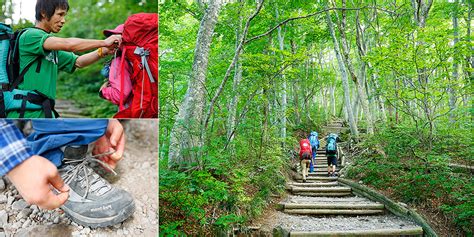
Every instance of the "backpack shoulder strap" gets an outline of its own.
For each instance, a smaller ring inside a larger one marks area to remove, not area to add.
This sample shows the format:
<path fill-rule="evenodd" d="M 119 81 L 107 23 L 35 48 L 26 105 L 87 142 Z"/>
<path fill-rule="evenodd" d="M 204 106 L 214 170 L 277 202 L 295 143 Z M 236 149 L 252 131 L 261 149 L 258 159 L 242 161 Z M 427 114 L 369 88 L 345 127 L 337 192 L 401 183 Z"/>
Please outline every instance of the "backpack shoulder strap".
<path fill-rule="evenodd" d="M 17 88 L 19 85 L 20 84 L 24 81 L 24 77 L 29 68 L 35 63 L 33 62 L 40 61 L 41 59 L 41 57 L 37 57 L 37 58 L 29 63 L 23 70 L 17 78 L 14 78 L 14 79 L 10 86 L 10 91 Z"/>
<path fill-rule="evenodd" d="M 38 66 L 40 67 L 39 63 L 40 64 L 42 56 L 38 56 L 35 60 L 32 61 L 19 73 L 18 77 L 14 77 L 10 83 L 9 87 L 10 91 L 17 88 L 24 80 L 24 77 L 27 72 L 32 65 L 37 61 L 38 61 Z M 32 28 L 26 28 L 15 32 L 14 37 L 16 37 L 13 52 L 13 57 L 9 58 L 9 60 L 15 60 L 18 65 L 18 69 L 19 71 L 20 63 L 19 44 L 20 44 L 19 40 L 22 34 Z M 38 72 L 38 67 L 37 70 Z"/>

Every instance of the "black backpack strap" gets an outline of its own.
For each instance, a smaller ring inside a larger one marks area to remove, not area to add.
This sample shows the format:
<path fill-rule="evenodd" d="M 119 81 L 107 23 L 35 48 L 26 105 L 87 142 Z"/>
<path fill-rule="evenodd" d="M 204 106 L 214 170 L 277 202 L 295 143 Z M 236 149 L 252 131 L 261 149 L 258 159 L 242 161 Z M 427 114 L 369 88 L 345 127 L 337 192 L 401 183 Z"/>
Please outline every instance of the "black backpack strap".
<path fill-rule="evenodd" d="M 15 78 L 13 82 L 11 84 L 9 90 L 10 88 L 10 91 L 17 88 L 19 85 L 20 84 L 24 81 L 24 77 L 29 68 L 33 65 L 35 61 L 37 61 L 41 62 L 41 58 L 43 57 L 37 57 L 37 58 L 29 63 L 23 70 L 18 77 L 19 78 Z"/>
<path fill-rule="evenodd" d="M 55 118 L 59 117 L 59 114 L 54 110 L 55 102 L 54 100 L 50 99 L 45 95 L 42 93 L 38 91 L 35 90 L 33 91 L 38 94 L 31 93 L 27 93 L 27 95 L 18 94 L 14 95 L 14 99 L 18 100 L 22 100 L 21 108 L 19 110 L 19 118 L 24 118 L 24 114 L 26 110 L 26 103 L 29 102 L 37 105 L 41 105 L 45 114 L 45 118 L 53 118 L 53 112 L 55 116 Z"/>
<path fill-rule="evenodd" d="M 54 109 L 55 105 L 55 100 L 51 99 L 44 94 L 36 90 L 33 91 L 45 99 L 42 101 L 42 106 L 45 113 L 46 118 L 53 118 L 53 113 L 55 116 L 55 118 L 59 118 L 60 117 L 58 112 Z"/>
<path fill-rule="evenodd" d="M 4 101 L 4 95 L 2 90 L 0 90 L 0 118 L 6 118 L 6 111 Z"/>
<path fill-rule="evenodd" d="M 7 40 L 8 39 L 9 40 L 11 36 L 9 35 L 11 34 L 6 33 L 1 35 L 0 36 L 0 40 Z"/>

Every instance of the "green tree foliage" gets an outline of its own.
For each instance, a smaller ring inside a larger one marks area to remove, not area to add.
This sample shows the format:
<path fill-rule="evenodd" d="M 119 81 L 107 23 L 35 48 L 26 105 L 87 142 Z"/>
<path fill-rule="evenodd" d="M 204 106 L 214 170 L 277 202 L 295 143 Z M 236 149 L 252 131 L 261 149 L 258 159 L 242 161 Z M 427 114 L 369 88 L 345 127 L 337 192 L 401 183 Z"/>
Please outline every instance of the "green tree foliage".
<path fill-rule="evenodd" d="M 174 235 L 186 234 L 198 235 L 244 223 L 261 212 L 271 193 L 281 193 L 285 170 L 291 160 L 292 147 L 311 130 L 319 130 L 332 115 L 329 90 L 334 86 L 335 116 L 344 118 L 342 85 L 332 39 L 326 21 L 325 8 L 329 7 L 337 39 L 341 41 L 342 1 L 318 2 L 272 0 L 265 2 L 261 11 L 251 22 L 239 61 L 242 65 L 242 80 L 235 91 L 230 78 L 217 101 L 205 134 L 204 146 L 191 148 L 201 151 L 199 160 L 183 169 L 168 169 L 168 157 L 171 131 L 187 89 L 189 77 L 192 70 L 196 37 L 206 6 L 202 1 L 181 1 L 160 4 L 160 167 L 160 233 Z M 362 81 L 375 122 L 375 135 L 362 134 L 365 141 L 356 146 L 368 151 L 354 158 L 355 164 L 349 173 L 352 177 L 393 193 L 395 198 L 411 204 L 427 204 L 431 210 L 440 211 L 466 233 L 470 233 L 469 224 L 472 219 L 472 177 L 464 171 L 450 168 L 449 163 L 472 164 L 472 108 L 470 103 L 472 91 L 472 40 L 467 33 L 470 26 L 468 14 L 472 11 L 472 3 L 434 1 L 423 28 L 414 21 L 414 10 L 410 1 L 377 3 L 372 0 L 346 1 L 345 35 L 350 50 L 348 54 L 358 78 Z M 220 86 L 235 53 L 237 31 L 242 16 L 243 24 L 256 8 L 256 1 L 231 1 L 223 6 L 214 32 L 205 87 L 209 98 L 204 108 L 208 111 L 210 101 Z M 288 104 L 286 113 L 288 134 L 284 145 L 281 136 L 282 81 L 286 79 Z M 240 98 L 237 107 L 237 120 L 232 139 L 227 136 L 230 128 L 227 122 L 231 100 L 236 95 Z M 350 82 L 352 105 L 347 105 L 355 112 L 357 93 L 354 82 Z M 458 42 L 454 45 L 453 13 L 458 15 Z M 365 116 L 360 107 L 356 115 L 358 126 L 364 128 Z M 280 51 L 276 26 L 281 23 L 284 46 Z M 450 89 L 455 90 L 455 108 L 449 107 Z M 453 75 L 453 62 L 459 63 L 459 76 L 455 81 Z M 359 53 L 360 41 L 365 44 L 365 56 Z M 364 38 L 358 42 L 359 31 L 363 31 Z M 450 121 L 449 116 L 452 111 L 455 121 Z"/>

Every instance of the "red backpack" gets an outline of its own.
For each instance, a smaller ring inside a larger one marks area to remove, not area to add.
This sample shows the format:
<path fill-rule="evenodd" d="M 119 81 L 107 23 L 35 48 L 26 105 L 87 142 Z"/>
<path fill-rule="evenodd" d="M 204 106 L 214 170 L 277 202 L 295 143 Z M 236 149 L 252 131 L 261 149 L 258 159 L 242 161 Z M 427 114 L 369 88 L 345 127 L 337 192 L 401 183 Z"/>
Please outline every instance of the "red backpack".
<path fill-rule="evenodd" d="M 130 78 L 132 82 L 132 99 L 129 107 L 124 109 L 125 100 L 123 90 L 124 79 L 122 76 L 121 80 L 120 111 L 113 118 L 158 118 L 158 14 L 154 13 L 140 13 L 129 16 L 124 25 L 124 31 L 122 35 L 122 59 L 120 65 L 120 70 L 125 70 L 125 58 L 132 66 L 132 74 Z"/>

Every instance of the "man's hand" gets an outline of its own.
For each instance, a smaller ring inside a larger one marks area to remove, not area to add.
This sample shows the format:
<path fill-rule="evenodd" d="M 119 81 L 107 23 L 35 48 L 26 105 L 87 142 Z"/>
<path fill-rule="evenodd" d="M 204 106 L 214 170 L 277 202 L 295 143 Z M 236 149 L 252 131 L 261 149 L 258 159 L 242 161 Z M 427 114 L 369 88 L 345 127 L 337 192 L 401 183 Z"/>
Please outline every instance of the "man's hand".
<path fill-rule="evenodd" d="M 69 196 L 69 188 L 61 178 L 55 165 L 48 160 L 40 156 L 35 155 L 27 159 L 10 171 L 7 175 L 19 192 L 22 197 L 30 204 L 34 204 L 44 209 L 54 209 L 59 207 L 65 203 Z M 53 193 L 52 188 L 55 188 L 62 193 L 57 194 Z"/>
<path fill-rule="evenodd" d="M 117 162 L 122 159 L 123 154 L 125 145 L 125 136 L 124 131 L 122 126 L 118 120 L 110 120 L 108 124 L 107 130 L 104 136 L 103 136 L 96 141 L 95 146 L 93 150 L 93 155 L 101 154 L 109 152 L 114 152 L 113 154 L 105 156 L 100 157 L 100 159 L 107 163 L 113 170 L 116 166 Z"/>
<path fill-rule="evenodd" d="M 115 34 L 110 36 L 104 40 L 105 46 L 106 47 L 110 50 L 112 50 L 120 46 L 122 41 L 122 36 L 119 34 Z"/>

